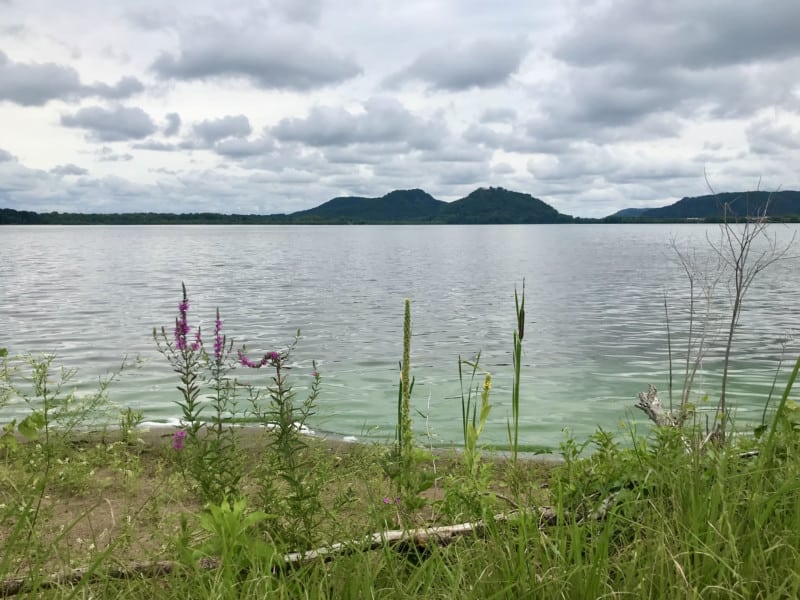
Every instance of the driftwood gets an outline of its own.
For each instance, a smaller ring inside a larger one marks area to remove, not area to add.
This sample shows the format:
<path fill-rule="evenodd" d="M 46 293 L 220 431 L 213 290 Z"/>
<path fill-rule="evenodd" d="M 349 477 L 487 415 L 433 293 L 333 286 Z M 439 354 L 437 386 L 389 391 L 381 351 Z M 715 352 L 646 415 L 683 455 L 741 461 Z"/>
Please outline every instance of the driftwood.
<path fill-rule="evenodd" d="M 484 520 L 445 526 L 428 527 L 406 530 L 390 530 L 372 534 L 362 539 L 339 543 L 303 552 L 288 553 L 283 556 L 283 561 L 274 568 L 276 572 L 296 568 L 316 560 L 329 561 L 337 556 L 355 552 L 375 550 L 383 547 L 414 548 L 421 551 L 431 545 L 444 546 L 467 534 L 483 535 L 488 525 Z M 60 574 L 54 574 L 37 581 L 22 577 L 6 579 L 0 583 L 0 596 L 7 597 L 35 589 L 39 590 L 100 580 L 105 578 L 120 579 L 129 579 L 137 577 L 158 577 L 172 573 L 180 567 L 181 563 L 174 561 L 159 561 L 133 564 L 126 567 L 117 567 L 100 572 L 90 568 L 79 568 Z M 557 524 L 556 511 L 551 507 L 538 507 L 533 515 L 538 513 L 539 528 Z M 509 522 L 519 518 L 524 512 L 514 511 L 493 516 L 493 522 Z M 218 558 L 204 558 L 198 564 L 199 569 L 212 570 L 222 565 Z M 590 518 L 599 518 L 596 514 Z"/>
<path fill-rule="evenodd" d="M 336 555 L 356 551 L 373 550 L 388 546 L 412 546 L 422 550 L 431 544 L 445 546 L 461 536 L 471 533 L 481 536 L 488 524 L 482 521 L 454 525 L 422 528 L 407 530 L 391 530 L 373 534 L 362 540 L 334 544 L 326 547 L 299 553 L 291 553 L 283 556 L 287 566 L 296 567 L 318 559 L 327 560 Z M 539 527 L 557 524 L 556 511 L 550 507 L 538 507 Z M 494 515 L 493 520 L 498 523 L 512 521 L 520 517 L 520 511 Z"/>
<path fill-rule="evenodd" d="M 635 406 L 647 414 L 647 415 L 658 427 L 675 427 L 680 426 L 682 422 L 675 418 L 669 410 L 665 409 L 657 396 L 657 389 L 650 383 L 648 393 L 640 392 L 638 397 L 638 401 Z M 704 447 L 710 442 L 714 442 L 720 440 L 720 431 L 715 427 L 708 432 L 700 444 L 700 448 Z M 759 450 L 752 450 L 738 454 L 739 458 L 752 458 L 759 455 Z M 691 449 L 687 442 L 687 450 Z"/>
<path fill-rule="evenodd" d="M 648 393 L 640 392 L 638 398 L 638 402 L 635 406 L 644 412 L 658 427 L 669 426 L 675 426 L 677 423 L 671 412 L 664 408 L 657 395 L 657 389 L 650 383 Z"/>
<path fill-rule="evenodd" d="M 132 564 L 125 567 L 116 567 L 101 572 L 97 572 L 90 568 L 77 568 L 65 573 L 50 575 L 37 583 L 25 577 L 5 579 L 0 585 L 0 596 L 5 597 L 11 596 L 36 589 L 40 590 L 79 583 L 84 580 L 95 581 L 101 578 L 122 579 L 129 579 L 137 577 L 158 577 L 171 573 L 179 563 L 172 561 L 159 561 L 153 562 Z"/>

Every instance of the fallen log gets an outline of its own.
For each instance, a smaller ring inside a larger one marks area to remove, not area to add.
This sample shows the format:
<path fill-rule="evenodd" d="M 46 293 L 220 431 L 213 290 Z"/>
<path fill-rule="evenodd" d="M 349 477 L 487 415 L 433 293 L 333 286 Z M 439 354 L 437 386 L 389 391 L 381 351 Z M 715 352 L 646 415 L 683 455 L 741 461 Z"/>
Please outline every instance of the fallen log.
<path fill-rule="evenodd" d="M 389 530 L 375 533 L 360 539 L 337 543 L 311 550 L 286 554 L 275 568 L 276 572 L 296 568 L 317 560 L 328 561 L 340 555 L 361 551 L 370 551 L 385 547 L 412 546 L 422 551 L 431 544 L 445 546 L 462 536 L 469 534 L 482 535 L 488 526 L 486 520 L 452 525 L 400 530 Z M 7 597 L 34 590 L 41 590 L 81 583 L 89 583 L 105 579 L 128 579 L 136 577 L 160 577 L 176 571 L 182 564 L 176 561 L 157 561 L 141 563 L 99 571 L 92 568 L 76 568 L 65 573 L 53 574 L 40 580 L 23 577 L 6 579 L 0 583 L 0 596 Z M 538 527 L 542 527 L 557 524 L 556 511 L 551 507 L 538 507 L 534 514 L 538 513 Z M 199 560 L 197 567 L 203 570 L 214 570 L 222 564 L 219 558 L 210 557 Z M 528 511 L 516 511 L 494 515 L 493 522 L 508 522 L 519 518 Z"/>

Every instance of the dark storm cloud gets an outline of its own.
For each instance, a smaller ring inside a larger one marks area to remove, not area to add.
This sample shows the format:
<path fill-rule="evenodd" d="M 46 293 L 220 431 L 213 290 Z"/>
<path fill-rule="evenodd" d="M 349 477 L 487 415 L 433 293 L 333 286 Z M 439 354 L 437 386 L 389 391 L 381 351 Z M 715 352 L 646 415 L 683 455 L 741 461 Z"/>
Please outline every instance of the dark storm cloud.
<path fill-rule="evenodd" d="M 88 170 L 77 166 L 73 164 L 70 163 L 62 165 L 59 165 L 51 169 L 50 168 L 50 173 L 57 176 L 77 176 L 84 175 L 88 174 Z"/>
<path fill-rule="evenodd" d="M 82 84 L 78 73 L 75 69 L 52 63 L 20 63 L 11 61 L 4 53 L 0 51 L 0 100 L 7 100 L 25 106 L 41 106 L 52 100 L 76 100 L 92 96 L 113 99 L 125 98 L 142 91 L 143 87 L 137 78 L 125 77 L 112 86 L 102 83 L 87 85 Z"/>
<path fill-rule="evenodd" d="M 281 120 L 271 131 L 272 135 L 279 140 L 299 142 L 313 146 L 344 146 L 352 144 L 366 144 L 401 143 L 410 148 L 435 148 L 446 133 L 445 123 L 437 120 L 429 121 L 418 118 L 408 111 L 400 102 L 394 99 L 381 97 L 368 100 L 364 105 L 364 111 L 354 113 L 342 108 L 319 106 L 313 107 L 306 118 L 289 118 Z"/>
<path fill-rule="evenodd" d="M 157 128 L 151 117 L 140 108 L 119 106 L 110 109 L 94 106 L 80 109 L 74 114 L 66 114 L 61 116 L 61 125 L 68 127 L 85 129 L 89 138 L 96 141 L 110 142 L 144 138 L 155 132 Z"/>
<path fill-rule="evenodd" d="M 476 39 L 470 43 L 442 46 L 423 53 L 409 65 L 386 79 L 385 83 L 390 86 L 395 86 L 411 80 L 421 80 L 436 89 L 453 91 L 480 88 L 492 87 L 504 84 L 519 68 L 530 47 L 524 37 L 502 38 L 492 38 Z"/>
<path fill-rule="evenodd" d="M 202 121 L 193 125 L 193 130 L 196 135 L 208 144 L 230 137 L 246 137 L 253 131 L 247 117 L 243 115 L 229 115 L 222 118 Z"/>
<path fill-rule="evenodd" d="M 178 53 L 162 53 L 151 67 L 160 77 L 177 79 L 244 78 L 265 89 L 306 91 L 343 82 L 361 73 L 361 69 L 353 59 L 313 39 L 313 32 L 300 28 L 285 27 L 268 30 L 256 25 L 240 26 L 214 21 L 181 35 Z"/>
<path fill-rule="evenodd" d="M 181 119 L 179 113 L 169 113 L 165 116 L 167 123 L 163 130 L 163 134 L 168 137 L 170 137 L 178 134 L 180 130 L 181 124 Z"/>

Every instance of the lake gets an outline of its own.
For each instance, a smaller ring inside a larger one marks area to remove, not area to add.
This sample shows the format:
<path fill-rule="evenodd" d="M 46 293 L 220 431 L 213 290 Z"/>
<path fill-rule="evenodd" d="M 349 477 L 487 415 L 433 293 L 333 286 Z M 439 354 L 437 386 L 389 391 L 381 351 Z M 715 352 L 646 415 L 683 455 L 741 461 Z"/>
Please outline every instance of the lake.
<path fill-rule="evenodd" d="M 412 374 L 417 378 L 412 401 L 416 411 L 415 426 L 419 440 L 443 443 L 460 439 L 460 396 L 456 361 L 481 353 L 481 367 L 493 374 L 492 411 L 484 441 L 505 443 L 510 404 L 514 292 L 525 281 L 527 315 L 522 373 L 520 438 L 523 443 L 557 446 L 567 428 L 582 439 L 600 426 L 613 430 L 628 421 L 645 424 L 645 416 L 633 408 L 638 392 L 655 383 L 666 402 L 669 367 L 664 298 L 667 294 L 677 383 L 687 330 L 688 283 L 670 242 L 696 250 L 699 261 L 711 256 L 706 237 L 719 238 L 716 225 L 529 225 L 525 226 L 7 226 L 0 228 L 0 344 L 14 354 L 56 352 L 60 363 L 80 369 L 75 380 L 81 392 L 128 356 L 141 355 L 143 366 L 126 374 L 110 389 L 113 402 L 143 410 L 147 420 L 167 421 L 178 416 L 176 378 L 152 343 L 152 327 L 173 328 L 183 280 L 190 298 L 189 323 L 212 333 L 215 307 L 220 307 L 225 332 L 254 355 L 285 346 L 301 328 L 292 377 L 298 389 L 308 385 L 314 358 L 324 379 L 314 428 L 365 439 L 387 439 L 393 437 L 405 297 L 412 301 Z M 799 281 L 797 258 L 774 264 L 757 279 L 746 300 L 735 341 L 730 395 L 740 424 L 758 419 L 781 357 L 786 359 L 780 382 L 797 355 Z M 715 348 L 707 355 L 695 385 L 695 401 L 718 394 L 721 335 L 716 335 Z M 775 225 L 770 230 L 782 244 L 798 232 L 798 225 Z M 722 283 L 716 287 L 715 310 L 727 306 L 729 290 Z M 22 405 L 4 407 L 3 423 L 21 413 Z M 268 376 L 249 370 L 248 379 Z"/>

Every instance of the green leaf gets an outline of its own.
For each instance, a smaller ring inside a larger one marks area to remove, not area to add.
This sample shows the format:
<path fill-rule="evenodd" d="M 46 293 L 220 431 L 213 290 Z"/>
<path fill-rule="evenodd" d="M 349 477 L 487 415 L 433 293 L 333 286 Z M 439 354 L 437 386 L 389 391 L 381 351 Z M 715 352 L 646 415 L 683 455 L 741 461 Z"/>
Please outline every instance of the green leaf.
<path fill-rule="evenodd" d="M 37 440 L 39 431 L 45 426 L 45 417 L 43 412 L 39 411 L 34 411 L 19 423 L 18 430 L 27 440 Z"/>
<path fill-rule="evenodd" d="M 8 351 L 6 348 L 2 347 L 0 347 L 0 358 L 2 358 L 8 356 Z"/>
<path fill-rule="evenodd" d="M 0 438 L 0 448 L 5 448 L 11 450 L 13 450 L 17 448 L 19 444 L 14 435 L 16 424 L 16 420 L 13 420 L 2 428 L 3 434 Z"/>

